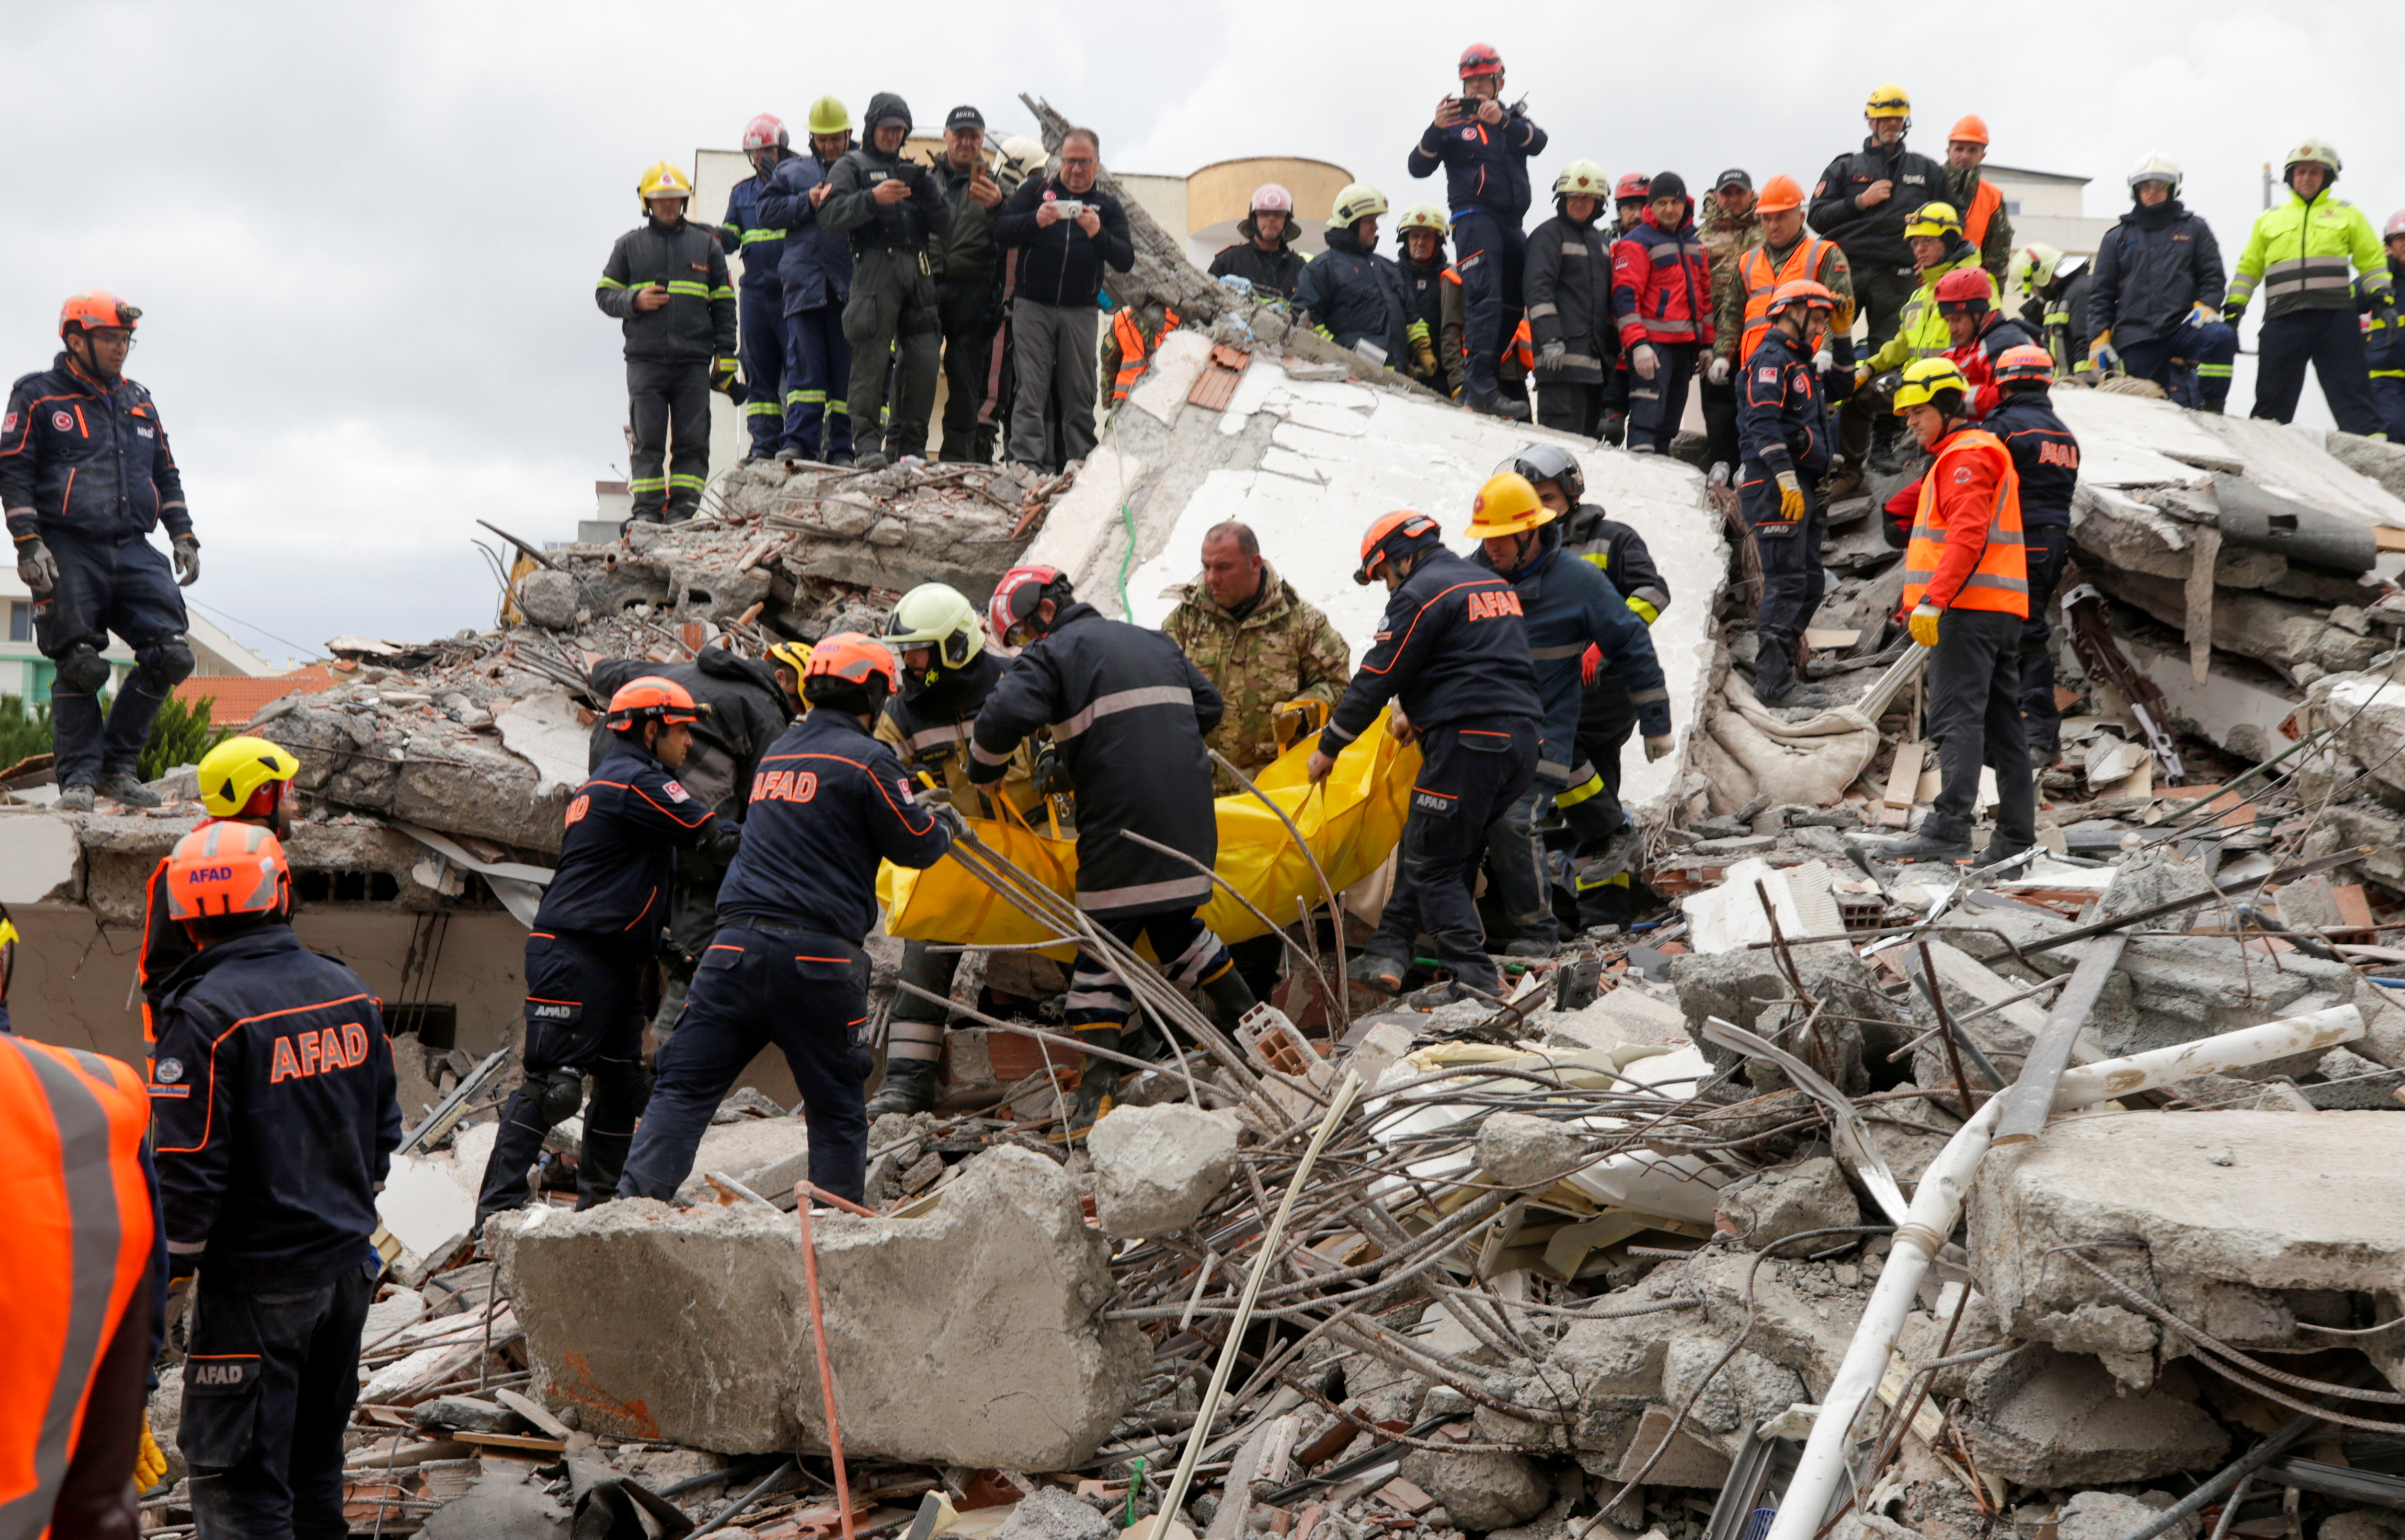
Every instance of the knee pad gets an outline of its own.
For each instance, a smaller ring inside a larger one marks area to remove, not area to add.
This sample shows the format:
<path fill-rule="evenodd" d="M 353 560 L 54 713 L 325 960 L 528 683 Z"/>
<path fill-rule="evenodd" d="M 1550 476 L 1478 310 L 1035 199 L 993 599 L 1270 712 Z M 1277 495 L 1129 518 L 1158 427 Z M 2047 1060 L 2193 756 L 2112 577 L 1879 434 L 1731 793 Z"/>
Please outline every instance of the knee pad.
<path fill-rule="evenodd" d="M 560 1068 L 549 1071 L 535 1095 L 537 1113 L 546 1128 L 555 1126 L 579 1111 L 584 1104 L 583 1074 L 574 1068 Z"/>
<path fill-rule="evenodd" d="M 73 694 L 95 695 L 110 682 L 111 665 L 88 644 L 78 643 L 57 660 L 57 684 Z"/>
<path fill-rule="evenodd" d="M 604 1060 L 596 1064 L 593 1070 L 597 1104 L 607 1101 L 622 1105 L 634 1114 L 640 1115 L 647 1106 L 654 1082 L 654 1077 L 640 1060 Z"/>
<path fill-rule="evenodd" d="M 163 694 L 190 676 L 196 669 L 196 660 L 185 634 L 176 633 L 151 643 L 136 651 L 137 668 Z"/>

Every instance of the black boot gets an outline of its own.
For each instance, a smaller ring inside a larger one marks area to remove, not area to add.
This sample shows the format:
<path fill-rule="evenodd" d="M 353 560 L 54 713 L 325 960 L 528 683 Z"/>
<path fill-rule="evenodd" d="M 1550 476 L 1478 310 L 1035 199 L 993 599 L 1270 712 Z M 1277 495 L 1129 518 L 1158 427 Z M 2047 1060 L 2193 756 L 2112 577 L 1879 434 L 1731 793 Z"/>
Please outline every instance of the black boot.
<path fill-rule="evenodd" d="M 933 1060 L 895 1060 L 889 1057 L 880 1087 L 865 1107 L 865 1115 L 872 1121 L 890 1112 L 908 1115 L 932 1109 L 937 1099 L 937 1062 Z"/>
<path fill-rule="evenodd" d="M 1779 637 L 1769 634 L 1758 634 L 1753 692 L 1758 701 L 1766 706 L 1782 705 L 1794 692 L 1798 685 L 1788 645 Z"/>
<path fill-rule="evenodd" d="M 1088 1054 L 1083 1061 L 1079 1081 L 1067 1120 L 1067 1131 L 1072 1137 L 1082 1137 L 1109 1109 L 1108 1104 L 1115 1095 L 1123 1067 L 1117 1062 Z M 1115 1053 L 1120 1049 L 1122 1033 L 1115 1027 L 1080 1028 L 1076 1034 L 1080 1040 L 1100 1049 Z"/>
<path fill-rule="evenodd" d="M 1201 991 L 1211 1002 L 1218 1013 L 1223 1029 L 1232 1032 L 1245 1016 L 1260 1003 L 1238 969 L 1231 965 L 1217 978 L 1202 984 Z"/>
<path fill-rule="evenodd" d="M 1409 971 L 1409 965 L 1368 952 L 1354 954 L 1347 967 L 1347 977 L 1352 983 L 1372 989 L 1389 996 L 1400 993 L 1403 982 Z"/>
<path fill-rule="evenodd" d="M 1918 831 L 1905 835 L 1851 841 L 1847 842 L 1871 859 L 1885 862 L 1952 863 L 1973 857 L 1968 824 L 1957 825 L 1932 815 L 1926 818 Z"/>

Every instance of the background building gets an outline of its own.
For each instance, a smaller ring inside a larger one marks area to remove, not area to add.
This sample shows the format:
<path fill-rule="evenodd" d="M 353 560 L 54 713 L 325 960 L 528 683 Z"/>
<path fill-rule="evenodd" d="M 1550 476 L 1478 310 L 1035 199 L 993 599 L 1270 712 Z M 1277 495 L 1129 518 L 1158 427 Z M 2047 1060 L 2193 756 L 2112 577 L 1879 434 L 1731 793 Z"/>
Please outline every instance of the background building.
<path fill-rule="evenodd" d="M 0 618 L 6 619 L 5 640 L 0 640 L 0 696 L 20 696 L 30 705 L 49 701 L 56 666 L 42 657 L 35 642 L 32 593 L 11 565 L 0 566 Z M 196 610 L 190 608 L 188 635 L 197 662 L 196 674 L 265 677 L 280 671 L 236 642 Z M 119 681 L 133 666 L 132 651 L 114 636 L 103 656 L 110 662 Z"/>

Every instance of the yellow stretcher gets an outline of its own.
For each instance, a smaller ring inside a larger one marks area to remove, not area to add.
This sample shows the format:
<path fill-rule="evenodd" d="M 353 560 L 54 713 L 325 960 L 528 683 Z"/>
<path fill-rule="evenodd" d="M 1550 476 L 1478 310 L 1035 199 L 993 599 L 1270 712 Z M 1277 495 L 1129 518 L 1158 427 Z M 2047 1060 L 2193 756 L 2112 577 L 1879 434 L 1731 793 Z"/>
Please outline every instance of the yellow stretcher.
<path fill-rule="evenodd" d="M 1340 891 L 1378 869 L 1399 843 L 1421 756 L 1417 747 L 1400 745 L 1386 732 L 1385 713 L 1344 752 L 1322 789 L 1308 786 L 1304 768 L 1317 737 L 1303 739 L 1253 778 L 1292 820 L 1333 886 Z M 893 937 L 992 946 L 1021 945 L 1046 940 L 1051 934 L 949 857 L 921 872 L 884 864 L 878 879 L 887 932 Z M 1299 896 L 1315 907 L 1324 901 L 1317 879 L 1283 823 L 1248 792 L 1216 801 L 1218 839 L 1217 875 L 1281 925 L 1294 923 Z M 1074 841 L 1052 839 L 1015 821 L 971 820 L 981 840 L 1062 897 L 1074 900 L 1076 858 Z M 1262 923 L 1224 890 L 1217 887 L 1202 916 L 1218 937 L 1231 943 L 1264 934 Z M 1064 945 L 1056 954 L 1065 961 L 1073 950 Z"/>

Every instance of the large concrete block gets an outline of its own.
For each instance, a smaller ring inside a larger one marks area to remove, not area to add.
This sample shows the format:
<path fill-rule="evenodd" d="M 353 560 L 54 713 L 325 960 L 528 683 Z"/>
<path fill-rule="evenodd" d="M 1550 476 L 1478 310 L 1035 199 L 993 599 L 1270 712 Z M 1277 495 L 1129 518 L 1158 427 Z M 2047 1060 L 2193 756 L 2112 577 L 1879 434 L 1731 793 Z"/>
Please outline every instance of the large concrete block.
<path fill-rule="evenodd" d="M 1147 1107 L 1122 1107 L 1094 1125 L 1086 1144 L 1094 1173 L 1097 1216 L 1106 1233 L 1124 1239 L 1170 1234 L 1193 1223 L 1228 1185 L 1235 1173 L 1238 1139 L 1235 1120 L 1183 1102 Z"/>
<path fill-rule="evenodd" d="M 2165 1376 L 2165 1382 L 2145 1392 L 2129 1392 L 2094 1359 L 2066 1355 L 2057 1359 L 1990 1411 L 1966 1417 L 1964 1424 L 1983 1471 L 2023 1485 L 2058 1489 L 2078 1485 L 2141 1481 L 2215 1466 L 2229 1447 L 2229 1435 L 2198 1402 L 2201 1388 L 2184 1371 Z"/>

